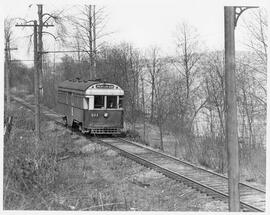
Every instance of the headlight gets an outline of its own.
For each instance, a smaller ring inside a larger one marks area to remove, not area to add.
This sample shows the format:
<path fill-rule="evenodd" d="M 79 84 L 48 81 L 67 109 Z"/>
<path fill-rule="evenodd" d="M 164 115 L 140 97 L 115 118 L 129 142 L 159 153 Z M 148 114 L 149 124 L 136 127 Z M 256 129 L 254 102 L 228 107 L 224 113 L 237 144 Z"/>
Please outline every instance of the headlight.
<path fill-rule="evenodd" d="M 104 118 L 108 118 L 109 114 L 108 113 L 104 113 Z"/>

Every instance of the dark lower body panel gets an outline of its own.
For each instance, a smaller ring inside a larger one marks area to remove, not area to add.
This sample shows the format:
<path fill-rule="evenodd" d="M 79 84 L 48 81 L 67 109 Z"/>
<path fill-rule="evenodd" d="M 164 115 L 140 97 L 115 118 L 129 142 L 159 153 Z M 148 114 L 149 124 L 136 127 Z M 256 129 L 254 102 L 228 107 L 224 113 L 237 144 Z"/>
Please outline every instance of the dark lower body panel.
<path fill-rule="evenodd" d="M 120 134 L 123 128 L 123 110 L 86 110 L 75 107 L 65 104 L 58 104 L 58 112 L 60 112 L 66 120 L 68 125 L 76 125 L 84 132 L 88 132 L 92 134 Z"/>

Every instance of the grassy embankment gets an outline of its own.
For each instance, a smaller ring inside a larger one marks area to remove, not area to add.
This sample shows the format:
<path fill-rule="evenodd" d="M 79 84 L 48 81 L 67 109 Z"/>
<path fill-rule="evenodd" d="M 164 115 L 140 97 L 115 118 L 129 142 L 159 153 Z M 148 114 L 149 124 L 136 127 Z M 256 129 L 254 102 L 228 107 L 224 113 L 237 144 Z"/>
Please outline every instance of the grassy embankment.
<path fill-rule="evenodd" d="M 5 116 L 14 115 L 14 121 L 9 140 L 4 143 L 4 209 L 35 210 L 150 210 L 181 211 L 222 211 L 227 210 L 227 206 L 219 201 L 214 201 L 210 198 L 177 182 L 171 180 L 155 172 L 122 157 L 109 149 L 93 143 L 53 123 L 42 118 L 41 123 L 42 139 L 37 145 L 34 136 L 34 120 L 32 112 L 24 108 L 19 108 L 13 103 L 11 110 L 5 113 Z"/>

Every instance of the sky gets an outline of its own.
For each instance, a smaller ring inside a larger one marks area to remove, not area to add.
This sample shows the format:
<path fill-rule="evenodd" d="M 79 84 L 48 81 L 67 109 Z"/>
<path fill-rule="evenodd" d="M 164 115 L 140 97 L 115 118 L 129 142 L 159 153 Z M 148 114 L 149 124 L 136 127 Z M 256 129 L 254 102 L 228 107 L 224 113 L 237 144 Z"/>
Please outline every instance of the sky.
<path fill-rule="evenodd" d="M 36 3 L 44 3 L 43 9 L 45 13 L 50 11 L 65 9 L 65 14 L 77 12 L 74 5 L 79 4 L 95 4 L 99 7 L 104 7 L 105 14 L 107 15 L 107 22 L 105 32 L 114 32 L 104 39 L 108 42 L 114 44 L 125 41 L 130 43 L 144 52 L 151 47 L 156 46 L 160 48 L 163 55 L 173 55 L 175 51 L 175 37 L 177 30 L 177 26 L 184 22 L 196 28 L 204 50 L 222 50 L 224 47 L 224 10 L 224 5 L 254 5 L 258 4 L 267 5 L 265 1 L 244 1 L 202 0 L 169 0 L 165 1 L 155 0 L 139 0 L 135 1 L 129 0 L 74 1 L 70 0 L 62 1 L 20 1 L 11 0 L 3 2 L 3 17 L 20 17 L 28 20 L 37 19 L 37 8 Z M 16 38 L 15 45 L 19 49 L 13 52 L 13 57 L 19 59 L 32 59 L 33 53 L 28 50 L 29 35 L 31 34 L 32 29 L 14 28 L 14 34 Z M 243 45 L 243 40 L 245 32 L 242 27 L 243 20 L 248 20 L 250 12 L 246 11 L 239 20 L 239 26 L 236 30 L 236 50 L 245 50 L 247 46 Z M 43 36 L 47 42 L 43 47 L 48 50 L 59 49 L 52 39 L 47 36 Z"/>

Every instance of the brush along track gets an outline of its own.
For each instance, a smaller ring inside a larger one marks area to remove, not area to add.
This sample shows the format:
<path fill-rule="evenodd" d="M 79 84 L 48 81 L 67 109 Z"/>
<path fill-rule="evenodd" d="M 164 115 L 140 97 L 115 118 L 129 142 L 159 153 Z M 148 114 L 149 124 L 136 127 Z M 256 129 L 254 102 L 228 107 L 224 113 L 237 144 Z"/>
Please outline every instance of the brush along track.
<path fill-rule="evenodd" d="M 121 138 L 95 138 L 95 141 L 103 145 L 108 146 L 119 152 L 124 156 L 133 160 L 145 166 L 155 170 L 173 179 L 181 182 L 199 191 L 226 202 L 228 201 L 228 178 L 222 175 L 194 165 L 185 161 L 180 160 L 172 156 L 163 153 L 146 146 Z M 265 191 L 256 188 L 243 183 L 239 183 L 240 199 L 241 208 L 245 211 L 257 211 L 261 212 L 265 211 Z M 50 111 L 42 111 L 44 115 L 60 124 L 61 122 L 61 117 L 57 114 Z M 13 99 L 29 109 L 33 110 L 34 106 L 21 99 L 12 96 Z"/>
<path fill-rule="evenodd" d="M 194 165 L 158 151 L 146 146 L 121 138 L 97 138 L 96 141 L 104 145 L 107 145 L 116 150 L 126 157 L 131 159 L 145 166 L 153 169 L 175 180 L 180 181 L 198 190 L 223 201 L 228 201 L 228 178 L 224 176 Z M 265 211 L 265 191 L 250 186 L 244 183 L 239 183 L 240 195 L 240 201 L 242 209 L 246 211 L 257 211 L 261 212 Z"/>

